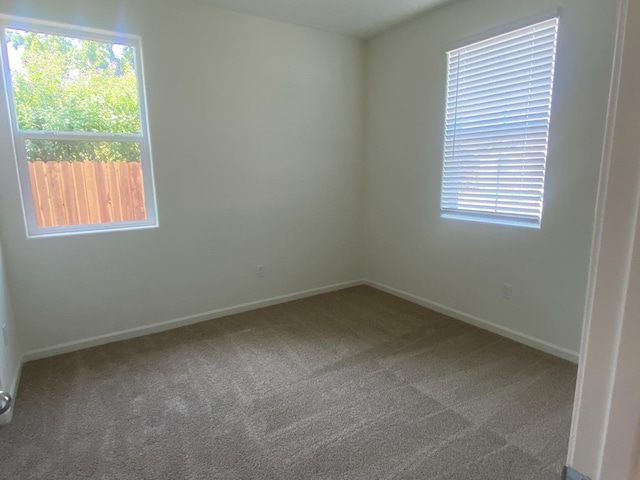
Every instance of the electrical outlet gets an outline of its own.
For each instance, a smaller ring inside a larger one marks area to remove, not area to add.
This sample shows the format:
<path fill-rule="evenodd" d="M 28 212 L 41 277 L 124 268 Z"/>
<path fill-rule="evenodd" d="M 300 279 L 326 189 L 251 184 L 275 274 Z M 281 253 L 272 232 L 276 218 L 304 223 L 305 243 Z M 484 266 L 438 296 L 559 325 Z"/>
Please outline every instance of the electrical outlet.
<path fill-rule="evenodd" d="M 266 267 L 263 265 L 258 265 L 257 270 L 258 268 L 258 275 L 257 273 L 258 278 L 261 278 L 266 276 Z"/>
<path fill-rule="evenodd" d="M 512 285 L 505 283 L 501 286 L 500 292 L 502 298 L 506 300 L 510 300 L 512 297 L 513 289 Z"/>

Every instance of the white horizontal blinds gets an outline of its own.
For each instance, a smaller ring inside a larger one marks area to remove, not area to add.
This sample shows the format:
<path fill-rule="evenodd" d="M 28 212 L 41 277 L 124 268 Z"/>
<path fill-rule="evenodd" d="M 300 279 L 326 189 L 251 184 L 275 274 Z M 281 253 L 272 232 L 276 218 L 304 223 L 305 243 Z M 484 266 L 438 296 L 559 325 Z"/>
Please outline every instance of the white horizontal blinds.
<path fill-rule="evenodd" d="M 558 19 L 554 18 L 516 31 L 449 52 L 444 160 L 441 208 L 443 215 L 539 227 L 541 220 L 557 35 Z"/>

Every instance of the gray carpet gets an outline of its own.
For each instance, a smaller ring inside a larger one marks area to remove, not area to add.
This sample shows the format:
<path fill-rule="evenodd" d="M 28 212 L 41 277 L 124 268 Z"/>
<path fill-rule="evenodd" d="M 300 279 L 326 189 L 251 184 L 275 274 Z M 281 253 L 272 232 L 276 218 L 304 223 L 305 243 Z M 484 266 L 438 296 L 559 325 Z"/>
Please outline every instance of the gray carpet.
<path fill-rule="evenodd" d="M 559 480 L 567 449 L 576 369 L 574 365 L 372 289 L 358 287 L 135 339 L 25 364 L 13 423 L 0 430 L 0 478 L 27 479 L 318 479 Z"/>

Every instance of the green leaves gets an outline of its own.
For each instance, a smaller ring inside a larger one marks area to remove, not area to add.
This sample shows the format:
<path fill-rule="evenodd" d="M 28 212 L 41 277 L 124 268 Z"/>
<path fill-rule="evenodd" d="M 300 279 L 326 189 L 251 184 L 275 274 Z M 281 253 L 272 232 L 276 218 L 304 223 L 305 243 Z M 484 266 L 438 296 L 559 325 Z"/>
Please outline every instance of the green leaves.
<path fill-rule="evenodd" d="M 60 36 L 6 29 L 8 47 L 14 49 L 16 55 L 10 55 L 13 87 L 19 128 L 23 130 L 128 134 L 140 133 L 140 124 L 137 85 L 134 60 L 134 47 Z M 28 151 L 28 158 L 46 161 L 68 160 L 73 161 L 89 160 L 120 161 L 135 158 L 122 149 L 126 142 L 104 142 L 113 148 L 101 148 L 99 154 L 104 158 L 95 158 L 97 154 L 90 141 L 65 142 L 65 148 L 59 147 L 60 142 L 50 142 L 46 148 Z M 28 149 L 35 148 L 39 142 L 28 142 Z"/>
<path fill-rule="evenodd" d="M 104 142 L 97 141 L 28 139 L 25 143 L 28 161 L 66 161 L 70 162 L 85 161 L 140 162 L 141 158 L 140 144 L 136 142 L 108 141 Z"/>

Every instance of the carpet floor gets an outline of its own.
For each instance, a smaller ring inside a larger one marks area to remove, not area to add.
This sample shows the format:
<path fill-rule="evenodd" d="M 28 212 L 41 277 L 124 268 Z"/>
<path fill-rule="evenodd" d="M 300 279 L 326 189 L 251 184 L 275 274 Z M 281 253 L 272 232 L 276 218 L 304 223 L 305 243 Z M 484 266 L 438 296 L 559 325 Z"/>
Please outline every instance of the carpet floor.
<path fill-rule="evenodd" d="M 577 366 L 368 287 L 357 287 L 147 336 L 28 363 L 24 366 L 13 423 L 0 429 L 0 478 L 23 479 L 317 479 L 558 480 L 566 455 Z"/>

